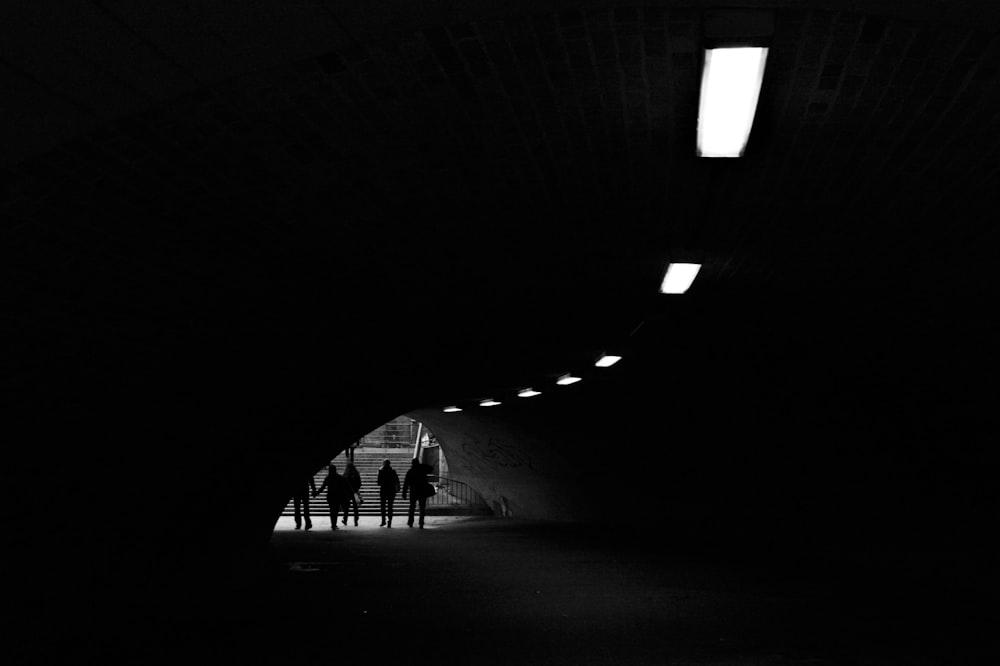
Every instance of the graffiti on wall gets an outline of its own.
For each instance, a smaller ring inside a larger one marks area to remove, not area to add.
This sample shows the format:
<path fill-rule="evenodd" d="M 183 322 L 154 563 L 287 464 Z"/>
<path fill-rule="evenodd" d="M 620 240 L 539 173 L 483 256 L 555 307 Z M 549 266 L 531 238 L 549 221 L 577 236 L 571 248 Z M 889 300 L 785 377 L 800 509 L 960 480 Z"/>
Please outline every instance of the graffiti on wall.
<path fill-rule="evenodd" d="M 520 449 L 491 436 L 484 446 L 481 440 L 465 431 L 462 441 L 462 449 L 470 463 L 482 472 L 497 468 L 523 468 L 534 469 L 531 457 Z"/>

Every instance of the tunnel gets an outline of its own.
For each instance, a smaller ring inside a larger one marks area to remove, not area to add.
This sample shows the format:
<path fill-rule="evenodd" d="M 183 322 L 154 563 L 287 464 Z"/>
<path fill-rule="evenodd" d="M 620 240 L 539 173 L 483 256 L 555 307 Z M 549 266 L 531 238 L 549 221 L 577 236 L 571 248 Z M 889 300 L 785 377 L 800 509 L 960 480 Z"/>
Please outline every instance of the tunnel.
<path fill-rule="evenodd" d="M 125 3 L 15 3 L 0 10 L 2 259 L 4 342 L 2 422 L 10 519 L 7 577 L 16 663 L 59 663 L 54 653 L 136 662 L 312 660 L 325 654 L 327 624 L 381 646 L 385 660 L 424 663 L 990 663 L 997 650 L 988 608 L 996 592 L 996 455 L 997 223 L 1000 146 L 1000 6 L 985 0 L 752 0 L 373 2 L 330 0 Z M 295 486 L 375 428 L 403 414 L 433 430 L 455 478 L 481 493 L 492 515 L 431 521 L 420 542 L 407 531 L 296 535 L 274 530 Z M 700 103 L 708 52 L 722 48 L 767 49 L 749 140 L 732 159 L 700 153 Z M 406 609 L 436 626 L 384 640 L 353 610 L 371 602 L 362 583 L 384 575 L 412 593 Z M 315 645 L 267 653 L 296 621 L 287 600 L 303 606 Z M 684 293 L 665 293 L 664 274 L 680 264 L 700 267 Z M 434 649 L 412 656 L 407 641 L 434 634 Z M 330 593 L 352 599 L 351 612 L 318 601 Z M 732 617 L 704 590 L 727 590 Z M 600 608 L 578 620 L 563 608 Z"/>

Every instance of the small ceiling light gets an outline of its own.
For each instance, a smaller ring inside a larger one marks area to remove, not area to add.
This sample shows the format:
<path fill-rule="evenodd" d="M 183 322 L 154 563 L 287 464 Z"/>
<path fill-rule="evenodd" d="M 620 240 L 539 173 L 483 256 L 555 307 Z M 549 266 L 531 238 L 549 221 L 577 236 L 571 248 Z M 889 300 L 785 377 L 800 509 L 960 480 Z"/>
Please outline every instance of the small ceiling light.
<path fill-rule="evenodd" d="M 621 356 L 615 355 L 602 354 L 602 355 L 595 363 L 595 367 L 608 367 L 612 366 L 623 358 Z"/>
<path fill-rule="evenodd" d="M 541 392 L 533 390 L 532 388 L 527 388 L 517 393 L 517 397 L 527 398 L 536 396 L 541 394 Z"/>
<path fill-rule="evenodd" d="M 556 382 L 559 385 L 570 385 L 575 383 L 581 381 L 582 378 L 573 376 L 570 374 L 566 374 L 559 378 Z"/>
<path fill-rule="evenodd" d="M 443 409 L 443 412 L 449 413 L 456 412 L 460 412 L 463 410 L 462 409 L 456 406 L 450 406 Z"/>
<path fill-rule="evenodd" d="M 670 294 L 681 294 L 686 292 L 693 282 L 701 267 L 701 264 L 681 263 L 670 263 L 668 267 L 660 288 L 661 293 Z"/>
<path fill-rule="evenodd" d="M 491 399 L 487 399 L 480 402 L 480 406 L 485 407 L 489 407 L 496 406 L 502 404 L 501 402 Z"/>
<path fill-rule="evenodd" d="M 743 154 L 753 123 L 763 76 L 768 49 L 763 47 L 706 48 L 701 88 L 697 137 L 698 155 L 704 157 L 739 157 Z"/>

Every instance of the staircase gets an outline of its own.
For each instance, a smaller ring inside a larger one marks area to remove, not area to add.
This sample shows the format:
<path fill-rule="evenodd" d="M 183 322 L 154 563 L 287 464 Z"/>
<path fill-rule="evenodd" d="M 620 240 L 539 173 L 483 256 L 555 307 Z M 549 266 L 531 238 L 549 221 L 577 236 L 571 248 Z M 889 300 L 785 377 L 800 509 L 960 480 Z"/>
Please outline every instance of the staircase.
<path fill-rule="evenodd" d="M 380 516 L 379 489 L 376 483 L 378 471 L 381 467 L 383 460 L 388 459 L 399 476 L 401 490 L 396 496 L 393 508 L 393 516 L 407 515 L 410 502 L 403 500 L 401 492 L 406 473 L 410 469 L 417 437 L 421 430 L 420 424 L 412 419 L 402 416 L 384 424 L 359 440 L 353 454 L 353 461 L 361 476 L 362 484 L 360 491 L 362 501 L 358 509 L 358 516 Z M 493 513 L 476 491 L 460 480 L 447 478 L 447 466 L 442 462 L 442 476 L 437 478 L 438 493 L 427 501 L 427 515 L 472 515 Z M 330 516 L 325 492 L 309 500 L 310 516 Z M 350 451 L 345 451 L 334 460 L 338 473 L 343 474 L 350 459 Z M 316 471 L 314 482 L 318 490 L 327 475 L 327 467 Z M 294 516 L 294 504 L 291 497 L 283 510 L 282 516 Z"/>
<path fill-rule="evenodd" d="M 369 447 L 384 448 L 400 448 L 412 452 L 416 439 L 419 424 L 406 417 L 400 417 L 384 424 L 370 433 L 361 438 L 359 443 L 362 448 Z"/>
<path fill-rule="evenodd" d="M 354 463 L 361 475 L 362 483 L 360 492 L 363 501 L 359 506 L 359 516 L 380 516 L 379 489 L 376 483 L 378 471 L 384 459 L 389 459 L 399 477 L 401 489 L 407 471 L 410 467 L 413 453 L 412 448 L 376 449 L 358 447 L 355 451 Z M 329 516 L 329 509 L 324 492 L 320 495 L 310 499 L 310 516 Z M 405 515 L 408 511 L 408 501 L 404 503 L 400 492 L 396 497 L 393 509 L 393 516 Z M 334 460 L 338 473 L 343 474 L 346 467 L 347 459 L 341 456 Z M 327 469 L 323 468 L 315 474 L 314 480 L 318 489 L 327 475 Z M 294 516 L 294 505 L 290 499 L 281 515 Z"/>
<path fill-rule="evenodd" d="M 381 467 L 383 460 L 390 459 L 392 467 L 398 475 L 401 489 L 407 472 L 410 468 L 413 457 L 412 449 L 360 449 L 355 449 L 354 463 L 361 475 L 362 480 L 361 493 L 363 501 L 359 508 L 359 514 L 380 516 L 379 507 L 379 488 L 376 482 L 378 471 Z M 408 512 L 408 501 L 402 501 L 401 490 L 396 497 L 393 514 L 399 516 Z"/>

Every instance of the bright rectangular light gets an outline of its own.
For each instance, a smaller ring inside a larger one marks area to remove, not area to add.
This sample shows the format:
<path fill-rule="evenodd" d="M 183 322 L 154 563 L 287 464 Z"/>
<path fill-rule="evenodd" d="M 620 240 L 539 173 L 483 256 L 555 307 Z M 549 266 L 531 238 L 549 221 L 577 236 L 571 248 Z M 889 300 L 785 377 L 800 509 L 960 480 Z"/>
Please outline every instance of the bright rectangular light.
<path fill-rule="evenodd" d="M 595 366 L 600 367 L 609 367 L 621 360 L 621 356 L 614 355 L 610 355 L 604 354 L 595 362 Z"/>
<path fill-rule="evenodd" d="M 462 411 L 462 409 L 456 406 L 451 406 L 444 408 L 442 411 L 447 413 L 458 412 Z"/>
<path fill-rule="evenodd" d="M 534 389 L 528 388 L 521 391 L 517 394 L 519 398 L 520 397 L 524 398 L 533 397 L 541 394 L 541 392 L 533 390 Z"/>
<path fill-rule="evenodd" d="M 573 376 L 568 374 L 559 378 L 556 382 L 559 385 L 569 385 L 581 381 L 582 378 Z"/>
<path fill-rule="evenodd" d="M 668 267 L 660 288 L 661 292 L 667 294 L 681 294 L 686 292 L 693 282 L 701 267 L 701 264 L 681 263 L 670 263 Z"/>
<path fill-rule="evenodd" d="M 768 48 L 762 47 L 739 47 L 735 48 L 718 48 L 706 50 L 701 88 L 697 139 L 699 157 L 738 157 L 742 155 L 748 140 L 754 118 L 763 76 Z"/>
<path fill-rule="evenodd" d="M 480 402 L 480 406 L 484 407 L 488 407 L 495 406 L 502 404 L 501 402 L 490 399 L 487 399 Z"/>

